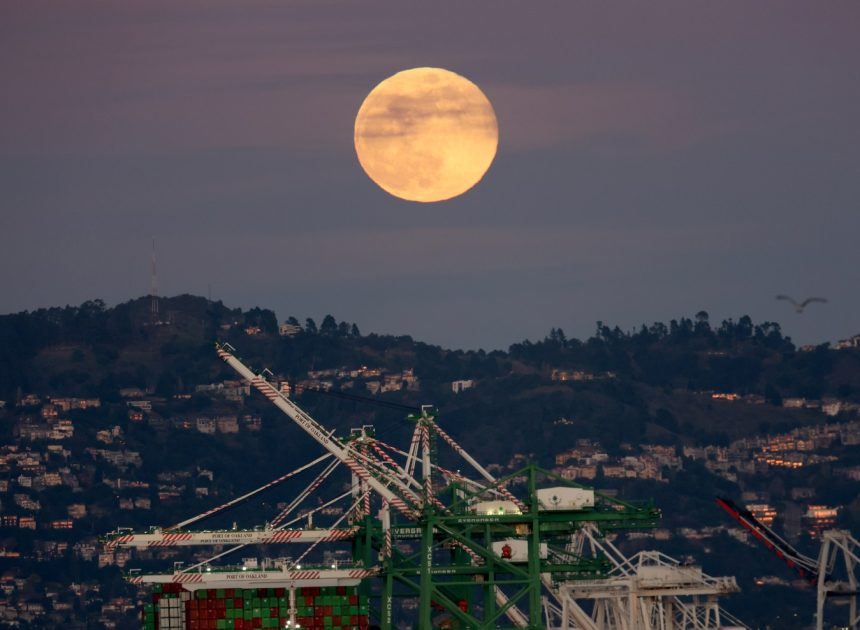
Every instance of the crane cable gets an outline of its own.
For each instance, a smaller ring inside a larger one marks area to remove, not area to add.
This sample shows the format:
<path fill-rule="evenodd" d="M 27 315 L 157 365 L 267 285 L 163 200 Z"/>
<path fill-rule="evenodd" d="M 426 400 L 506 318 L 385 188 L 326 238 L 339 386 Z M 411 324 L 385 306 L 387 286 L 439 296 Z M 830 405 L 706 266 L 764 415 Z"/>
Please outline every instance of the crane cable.
<path fill-rule="evenodd" d="M 305 388 L 302 393 L 312 392 L 310 393 L 325 395 L 352 401 L 378 405 L 403 410 L 417 412 L 421 411 L 420 406 L 403 404 L 371 397 L 362 396 L 339 391 L 327 390 L 320 388 Z"/>

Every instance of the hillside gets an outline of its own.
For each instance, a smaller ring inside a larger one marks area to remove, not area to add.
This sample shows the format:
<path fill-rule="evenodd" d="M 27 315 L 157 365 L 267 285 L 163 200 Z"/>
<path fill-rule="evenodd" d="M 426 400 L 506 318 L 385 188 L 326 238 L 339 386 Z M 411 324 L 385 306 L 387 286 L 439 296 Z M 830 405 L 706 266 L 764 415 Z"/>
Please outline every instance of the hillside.
<path fill-rule="evenodd" d="M 587 340 L 568 339 L 556 328 L 543 340 L 514 343 L 507 352 L 462 351 L 445 349 L 405 337 L 361 335 L 356 327 L 327 318 L 326 324 L 308 326 L 293 336 L 279 336 L 275 314 L 262 308 L 244 312 L 188 295 L 161 300 L 160 314 L 167 323 L 152 325 L 147 297 L 109 308 L 100 302 L 0 316 L 0 397 L 11 405 L 26 392 L 35 391 L 48 396 L 97 396 L 106 401 L 118 401 L 120 388 L 137 388 L 167 398 L 232 374 L 214 358 L 212 344 L 217 339 L 229 342 L 250 362 L 294 383 L 306 378 L 308 373 L 367 365 L 392 370 L 411 369 L 422 385 L 419 391 L 390 391 L 380 396 L 408 404 L 433 403 L 484 446 L 488 455 L 511 454 L 513 443 L 539 454 L 562 430 L 564 438 L 593 437 L 611 449 L 623 442 L 640 442 L 645 436 L 671 443 L 721 443 L 758 432 L 771 432 L 817 421 L 821 414 L 781 406 L 785 398 L 834 399 L 860 403 L 860 350 L 833 351 L 824 345 L 808 352 L 798 352 L 776 323 L 753 324 L 747 316 L 712 328 L 705 313 L 628 333 L 598 323 L 596 334 Z M 577 422 L 552 428 L 549 435 L 522 428 L 547 425 L 564 416 Z M 737 405 L 712 394 L 737 394 L 765 404 Z M 474 387 L 456 396 L 449 385 L 455 380 L 474 380 Z M 495 443 L 493 434 L 508 436 L 504 443 Z"/>
<path fill-rule="evenodd" d="M 0 498 L 2 521 L 3 548 L 25 559 L 0 561 L 11 572 L 32 571 L 41 578 L 28 597 L 45 596 L 52 582 L 92 581 L 101 584 L 103 600 L 128 594 L 112 561 L 99 569 L 93 538 L 120 525 L 140 528 L 199 512 L 275 477 L 318 447 L 261 397 L 247 392 L 213 350 L 216 339 L 230 343 L 248 365 L 269 369 L 305 410 L 340 435 L 361 424 L 373 424 L 384 441 L 404 445 L 412 430 L 402 406 L 436 405 L 442 425 L 478 459 L 501 473 L 533 461 L 560 474 L 634 499 L 654 498 L 664 512 L 665 537 L 647 542 L 677 556 L 705 557 L 707 572 L 737 573 L 745 591 L 731 610 L 766 621 L 753 579 L 782 569 L 766 552 L 728 537 L 733 528 L 711 501 L 719 493 L 774 507 L 777 527 L 810 550 L 817 525 L 802 516 L 812 501 L 839 507 L 836 523 L 857 529 L 860 509 L 853 475 L 860 470 L 860 349 L 796 348 L 775 323 L 754 324 L 747 316 L 712 327 L 705 313 L 627 332 L 598 323 L 594 336 L 578 341 L 553 328 L 544 340 L 515 342 L 507 352 L 449 350 L 404 336 L 362 335 L 356 326 L 327 315 L 318 323 L 288 317 L 283 325 L 269 309 L 243 311 L 188 295 L 162 299 L 154 322 L 147 297 L 109 308 L 100 302 L 0 316 L 0 426 L 3 438 Z M 787 581 L 768 596 L 790 610 L 807 611 L 809 594 L 789 587 Z M 239 514 L 246 523 L 261 523 L 278 498 Z M 83 611 L 87 627 L 97 627 L 102 617 Z M 70 530 L 55 531 L 54 523 L 68 520 Z M 230 519 L 215 519 L 212 526 L 230 527 Z M 629 539 L 627 550 L 643 544 Z"/>

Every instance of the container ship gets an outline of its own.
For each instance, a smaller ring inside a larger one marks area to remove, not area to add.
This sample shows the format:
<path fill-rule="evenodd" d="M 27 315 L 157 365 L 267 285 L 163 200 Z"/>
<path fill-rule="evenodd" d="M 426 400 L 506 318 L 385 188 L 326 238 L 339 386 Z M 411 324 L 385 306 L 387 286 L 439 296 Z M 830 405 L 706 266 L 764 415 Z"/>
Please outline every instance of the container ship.
<path fill-rule="evenodd" d="M 181 583 L 153 584 L 151 602 L 144 604 L 142 613 L 143 629 L 148 630 L 241 630 L 261 628 L 304 628 L 310 630 L 342 630 L 353 629 L 366 630 L 369 626 L 369 603 L 367 595 L 359 595 L 357 586 L 305 587 L 288 591 L 285 587 L 253 588 L 206 588 L 187 590 Z M 296 611 L 292 622 L 290 610 Z"/>

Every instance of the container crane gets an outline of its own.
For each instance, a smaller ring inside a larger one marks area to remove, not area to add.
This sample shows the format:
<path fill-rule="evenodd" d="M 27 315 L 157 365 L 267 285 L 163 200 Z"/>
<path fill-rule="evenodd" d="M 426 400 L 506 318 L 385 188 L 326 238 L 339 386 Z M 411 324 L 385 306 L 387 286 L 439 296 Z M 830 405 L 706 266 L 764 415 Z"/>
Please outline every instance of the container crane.
<path fill-rule="evenodd" d="M 828 599 L 839 598 L 848 602 L 848 624 L 844 626 L 852 630 L 858 630 L 860 619 L 858 612 L 858 596 L 860 592 L 860 544 L 849 532 L 842 530 L 827 530 L 822 533 L 822 542 L 817 559 L 802 554 L 770 528 L 759 521 L 750 511 L 740 507 L 728 498 L 717 497 L 716 502 L 767 548 L 816 589 L 816 613 L 815 618 L 816 630 L 825 630 L 825 605 Z"/>
<path fill-rule="evenodd" d="M 763 524 L 748 510 L 739 506 L 730 499 L 722 497 L 716 497 L 716 503 L 746 529 L 769 550 L 786 563 L 789 568 L 796 572 L 799 576 L 812 584 L 817 581 L 819 572 L 818 561 L 801 553 L 770 528 Z"/>
<path fill-rule="evenodd" d="M 570 606 L 570 583 L 600 583 L 627 560 L 613 560 L 611 544 L 586 550 L 580 542 L 585 532 L 595 540 L 617 530 L 654 528 L 661 514 L 653 504 L 628 502 L 602 494 L 532 465 L 497 479 L 437 423 L 435 409 L 424 405 L 408 418 L 416 424 L 406 452 L 380 440 L 368 426 L 356 429 L 346 438 L 338 438 L 267 381 L 267 371 L 255 372 L 238 358 L 229 344 L 216 344 L 217 355 L 322 447 L 326 454 L 250 492 L 172 526 L 141 533 L 118 531 L 109 537 L 107 545 L 151 548 L 199 545 L 233 545 L 204 561 L 163 573 L 131 575 L 132 583 L 193 590 L 233 585 L 286 585 L 294 602 L 297 588 L 327 586 L 358 587 L 371 594 L 367 578 L 380 581 L 378 619 L 383 630 L 393 629 L 393 601 L 399 597 L 418 597 L 418 628 L 432 628 L 434 616 L 443 615 L 454 627 L 482 629 L 497 628 L 553 628 L 546 610 Z M 187 527 L 251 498 L 289 478 L 326 462 L 321 473 L 262 529 L 189 531 Z M 248 559 L 240 566 L 217 567 L 210 563 L 251 544 L 309 543 L 298 559 L 265 560 L 260 566 Z M 350 489 L 291 521 L 287 517 L 342 464 L 351 473 Z M 320 543 L 350 542 L 352 562 L 312 567 L 305 560 Z M 338 502 L 348 505 L 339 519 L 323 528 L 289 529 L 308 515 Z M 432 441 L 446 445 L 477 473 L 477 479 L 438 465 Z M 294 628 L 300 604 L 290 604 L 290 625 Z M 605 621 L 595 619 L 588 628 L 610 630 Z M 510 487 L 515 484 L 522 489 L 515 494 Z M 718 628 L 714 624 L 688 627 Z"/>

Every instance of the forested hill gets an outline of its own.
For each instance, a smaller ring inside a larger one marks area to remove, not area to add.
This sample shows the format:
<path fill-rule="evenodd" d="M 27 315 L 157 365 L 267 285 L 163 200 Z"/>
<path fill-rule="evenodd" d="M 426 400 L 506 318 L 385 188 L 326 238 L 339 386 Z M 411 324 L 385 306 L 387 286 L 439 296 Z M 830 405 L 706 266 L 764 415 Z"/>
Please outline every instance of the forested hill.
<path fill-rule="evenodd" d="M 393 372 L 412 371 L 419 386 L 375 393 L 382 398 L 413 404 L 432 403 L 457 420 L 461 436 L 496 457 L 521 449 L 546 452 L 561 438 L 598 438 L 608 449 L 636 440 L 719 443 L 748 433 L 782 429 L 811 421 L 803 409 L 787 411 L 781 407 L 785 398 L 819 399 L 833 397 L 848 402 L 860 402 L 860 349 L 834 350 L 825 345 L 799 351 L 774 322 L 753 323 L 747 315 L 712 326 L 705 312 L 628 332 L 598 322 L 595 334 L 586 340 L 568 339 L 561 329 L 552 329 L 544 340 L 515 343 L 505 352 L 451 350 L 413 340 L 409 336 L 362 335 L 357 326 L 326 315 L 319 323 L 287 317 L 290 335 L 282 335 L 274 312 L 259 307 L 245 311 L 185 294 L 160 300 L 158 318 L 153 320 L 149 298 L 140 298 L 108 309 L 102 301 L 0 316 L 0 397 L 10 405 L 31 391 L 43 396 L 97 396 L 107 402 L 119 402 L 119 389 L 136 388 L 169 401 L 178 395 L 195 392 L 197 386 L 235 377 L 214 355 L 212 344 L 217 338 L 231 343 L 246 361 L 294 384 L 309 379 L 309 372 L 365 366 Z M 730 414 L 714 393 L 746 396 L 764 404 L 736 406 Z M 304 405 L 321 406 L 346 416 L 355 408 L 305 395 Z M 354 393 L 370 394 L 368 379 L 357 378 L 348 385 Z M 454 395 L 452 381 L 472 381 L 472 388 Z M 576 418 L 575 426 L 557 421 Z M 346 385 L 334 379 L 334 390 Z"/>
<path fill-rule="evenodd" d="M 778 513 L 775 527 L 814 556 L 814 526 L 804 514 L 830 506 L 837 517 L 824 525 L 859 531 L 860 507 L 855 485 L 860 471 L 860 348 L 795 347 L 774 322 L 753 323 L 748 316 L 711 325 L 705 313 L 625 331 L 599 323 L 593 336 L 584 340 L 570 339 L 556 327 L 544 339 L 515 343 L 505 352 L 451 350 L 401 337 L 362 333 L 356 325 L 326 315 L 317 323 L 258 308 L 242 310 L 189 295 L 161 299 L 155 315 L 148 297 L 109 308 L 100 302 L 0 316 L 0 501 L 4 510 L 1 572 L 47 587 L 26 589 L 27 602 L 45 603 L 50 592 L 89 580 L 104 599 L 76 605 L 70 616 L 99 618 L 104 600 L 132 593 L 113 563 L 99 568 L 94 537 L 122 525 L 141 529 L 204 511 L 271 481 L 317 454 L 321 448 L 264 398 L 237 381 L 237 375 L 215 354 L 214 341 L 228 341 L 247 365 L 271 371 L 270 379 L 329 430 L 342 437 L 358 426 L 373 425 L 377 439 L 401 447 L 408 444 L 414 428 L 404 408 L 430 403 L 438 408 L 440 425 L 488 469 L 504 475 L 533 462 L 566 477 L 630 499 L 653 500 L 663 511 L 659 538 L 629 537 L 619 543 L 627 554 L 646 546 L 701 561 L 710 575 L 737 575 L 744 592 L 732 600 L 732 610 L 760 628 L 771 622 L 774 607 L 794 619 L 806 619 L 813 605 L 809 595 L 776 576 L 761 587 L 759 579 L 783 568 L 765 551 L 734 540 L 734 525 L 712 502 L 716 494 L 756 503 Z M 211 528 L 262 523 L 301 487 L 281 486 L 261 505 L 243 505 L 239 514 L 215 515 Z M 454 469 L 463 464 L 444 444 L 437 444 L 440 465 Z M 140 627 L 132 613 L 118 627 Z"/>
<path fill-rule="evenodd" d="M 536 343 L 527 341 L 511 346 L 509 355 L 534 365 L 544 363 L 577 366 L 584 370 L 612 371 L 620 377 L 654 386 L 696 390 L 709 389 L 742 393 L 763 393 L 776 400 L 782 391 L 785 395 L 818 398 L 832 392 L 834 358 L 827 344 L 799 353 L 789 337 L 783 336 L 779 324 L 773 322 L 753 323 L 749 316 L 725 320 L 717 327 L 711 327 L 707 313 L 700 311 L 693 320 L 683 317 L 668 324 L 656 323 L 629 333 L 598 322 L 596 334 L 587 340 L 567 339 L 561 329 L 553 329 L 544 341 Z"/>

